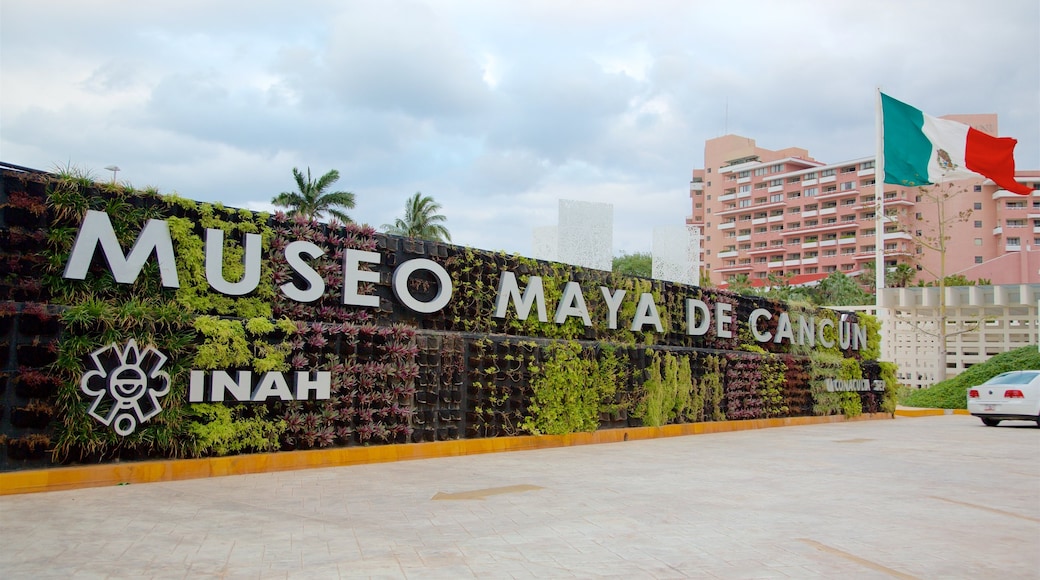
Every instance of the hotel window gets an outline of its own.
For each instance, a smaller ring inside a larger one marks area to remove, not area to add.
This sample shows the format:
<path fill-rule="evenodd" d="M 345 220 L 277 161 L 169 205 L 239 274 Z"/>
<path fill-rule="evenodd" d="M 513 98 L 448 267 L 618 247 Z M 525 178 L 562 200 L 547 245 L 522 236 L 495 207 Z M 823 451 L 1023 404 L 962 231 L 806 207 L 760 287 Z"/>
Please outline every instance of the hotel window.
<path fill-rule="evenodd" d="M 751 203 L 751 199 L 742 199 L 738 201 L 740 209 L 741 208 L 750 207 Z"/>
<path fill-rule="evenodd" d="M 808 188 L 804 190 L 803 195 L 807 197 L 813 197 L 817 195 L 817 188 L 813 187 L 812 188 Z"/>
<path fill-rule="evenodd" d="M 833 192 L 837 190 L 836 186 L 831 185 L 829 186 L 824 187 L 823 192 L 824 193 L 828 193 Z"/>
<path fill-rule="evenodd" d="M 981 247 L 983 245 L 983 241 L 982 238 L 974 238 L 974 245 L 977 246 Z"/>
<path fill-rule="evenodd" d="M 974 223 L 974 227 L 977 228 L 982 228 L 983 226 L 983 222 L 980 220 L 975 220 Z"/>
<path fill-rule="evenodd" d="M 806 173 L 803 177 L 804 180 L 809 180 L 816 179 L 817 177 L 817 173 L 815 172 Z"/>
<path fill-rule="evenodd" d="M 748 170 L 743 170 L 745 171 L 740 171 L 737 175 L 738 179 L 741 178 L 746 178 L 751 176 L 751 172 Z"/>
<path fill-rule="evenodd" d="M 769 180 L 769 185 L 770 187 L 774 187 L 783 186 L 783 181 L 784 180 L 780 179 Z"/>
<path fill-rule="evenodd" d="M 770 203 L 781 202 L 785 201 L 784 200 L 784 194 L 780 193 L 776 194 L 771 195 L 769 199 Z"/>
<path fill-rule="evenodd" d="M 861 186 L 865 186 L 863 187 L 875 185 L 876 183 L 875 179 L 865 179 L 860 182 Z"/>
<path fill-rule="evenodd" d="M 750 193 L 751 189 L 750 185 L 748 184 L 744 184 L 739 186 L 738 191 L 740 193 Z"/>
<path fill-rule="evenodd" d="M 981 256 L 975 256 L 974 259 L 976 264 L 982 264 L 983 262 L 983 257 Z"/>
<path fill-rule="evenodd" d="M 769 172 L 767 167 L 759 167 L 754 170 L 754 175 L 756 176 L 760 176 L 765 175 Z"/>
<path fill-rule="evenodd" d="M 826 169 L 821 172 L 821 177 L 827 177 L 836 175 L 836 169 Z"/>
<path fill-rule="evenodd" d="M 795 214 L 800 213 L 801 209 L 799 206 L 792 206 L 787 208 L 787 212 L 791 214 Z"/>
<path fill-rule="evenodd" d="M 869 161 L 862 163 L 860 167 L 864 170 L 866 169 L 870 169 L 875 167 L 875 161 Z"/>
<path fill-rule="evenodd" d="M 1006 243 L 1008 247 L 1019 247 L 1021 243 L 1019 237 L 1006 237 Z"/>
<path fill-rule="evenodd" d="M 855 182 L 843 182 L 841 185 L 841 190 L 843 191 L 847 191 L 854 190 L 856 185 Z"/>
<path fill-rule="evenodd" d="M 976 192 L 981 192 L 982 190 L 982 186 L 980 185 L 974 185 L 973 191 Z"/>
<path fill-rule="evenodd" d="M 778 173 L 783 171 L 784 169 L 784 164 L 777 164 L 770 167 L 770 171 L 773 173 Z"/>
<path fill-rule="evenodd" d="M 975 202 L 973 205 L 974 210 L 981 210 L 982 208 L 982 203 L 980 202 Z"/>
<path fill-rule="evenodd" d="M 842 174 L 855 172 L 856 170 L 855 166 L 848 166 L 843 168 L 841 170 Z"/>

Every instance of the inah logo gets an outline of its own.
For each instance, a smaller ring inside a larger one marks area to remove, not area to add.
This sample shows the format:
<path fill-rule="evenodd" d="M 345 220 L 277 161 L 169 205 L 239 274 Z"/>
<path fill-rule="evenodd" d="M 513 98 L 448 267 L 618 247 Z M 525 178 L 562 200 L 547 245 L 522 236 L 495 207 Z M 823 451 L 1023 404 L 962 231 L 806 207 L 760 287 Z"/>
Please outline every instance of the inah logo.
<path fill-rule="evenodd" d="M 133 433 L 138 424 L 148 421 L 162 410 L 158 400 L 170 392 L 170 376 L 161 370 L 167 360 L 166 356 L 151 346 L 141 350 L 132 338 L 122 350 L 115 342 L 90 354 L 96 368 L 82 376 L 79 389 L 95 399 L 87 412 L 104 425 L 110 426 L 120 435 L 125 436 Z"/>

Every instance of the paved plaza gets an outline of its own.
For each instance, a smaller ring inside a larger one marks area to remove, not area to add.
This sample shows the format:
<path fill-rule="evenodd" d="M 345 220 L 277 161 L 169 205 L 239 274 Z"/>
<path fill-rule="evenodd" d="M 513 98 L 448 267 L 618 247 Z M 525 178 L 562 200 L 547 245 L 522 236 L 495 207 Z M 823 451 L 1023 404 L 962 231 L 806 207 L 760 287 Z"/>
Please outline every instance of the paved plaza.
<path fill-rule="evenodd" d="M 800 426 L 574 447 L 101 488 L 0 497 L 0 577 L 9 578 L 859 578 L 1038 578 L 1040 571 L 1040 430 L 1030 423 L 1010 422 L 988 429 L 973 417 L 955 415 Z"/>

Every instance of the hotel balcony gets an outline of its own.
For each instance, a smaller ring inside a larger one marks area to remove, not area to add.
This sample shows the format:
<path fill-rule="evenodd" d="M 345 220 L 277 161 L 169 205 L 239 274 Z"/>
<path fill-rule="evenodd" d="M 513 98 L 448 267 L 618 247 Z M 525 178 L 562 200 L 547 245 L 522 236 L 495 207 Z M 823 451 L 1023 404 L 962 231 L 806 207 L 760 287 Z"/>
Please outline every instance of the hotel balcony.
<path fill-rule="evenodd" d="M 999 199 L 1019 199 L 1040 196 L 1040 190 L 1034 190 L 1030 196 L 1025 196 L 1008 191 L 1004 189 L 997 189 L 993 194 L 992 199 L 996 200 Z"/>
<path fill-rule="evenodd" d="M 852 195 L 859 195 L 860 190 L 854 187 L 853 189 L 841 190 L 819 194 L 816 199 L 823 200 L 833 200 L 831 199 L 846 197 Z"/>
<path fill-rule="evenodd" d="M 1004 229 L 1000 226 L 998 226 L 993 229 L 992 235 L 1002 235 Z"/>
<path fill-rule="evenodd" d="M 884 237 L 884 241 L 893 240 L 905 240 L 912 241 L 913 237 L 909 233 L 905 232 L 885 232 Z"/>
<path fill-rule="evenodd" d="M 736 257 L 739 253 L 738 251 L 735 250 L 731 251 L 721 252 L 717 254 L 717 257 L 721 259 Z"/>
<path fill-rule="evenodd" d="M 913 207 L 916 203 L 907 199 L 899 198 L 892 198 L 890 199 L 885 199 L 884 204 L 886 207 L 891 206 L 900 206 Z"/>
<path fill-rule="evenodd" d="M 725 230 L 734 229 L 736 226 L 736 222 L 724 222 L 726 223 L 721 223 L 718 225 L 718 229 L 721 230 Z"/>
<path fill-rule="evenodd" d="M 723 273 L 748 272 L 753 270 L 753 267 L 750 265 L 739 265 L 737 266 L 733 266 L 721 268 L 717 268 L 713 269 L 714 272 Z"/>
<path fill-rule="evenodd" d="M 757 255 L 782 253 L 787 250 L 782 246 L 774 246 L 767 248 L 757 248 L 748 252 L 749 255 L 753 256 Z"/>

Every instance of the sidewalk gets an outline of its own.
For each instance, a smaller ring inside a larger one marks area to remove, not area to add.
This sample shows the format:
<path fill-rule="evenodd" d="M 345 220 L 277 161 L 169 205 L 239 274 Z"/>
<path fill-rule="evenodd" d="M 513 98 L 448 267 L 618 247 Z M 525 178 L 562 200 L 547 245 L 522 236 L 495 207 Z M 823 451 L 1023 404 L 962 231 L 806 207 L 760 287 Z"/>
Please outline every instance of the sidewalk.
<path fill-rule="evenodd" d="M 0 570 L 5 578 L 831 578 L 1035 577 L 1040 565 L 1040 430 L 1025 422 L 987 429 L 973 417 L 953 415 L 801 426 L 594 445 L 65 491 L 0 497 Z"/>

